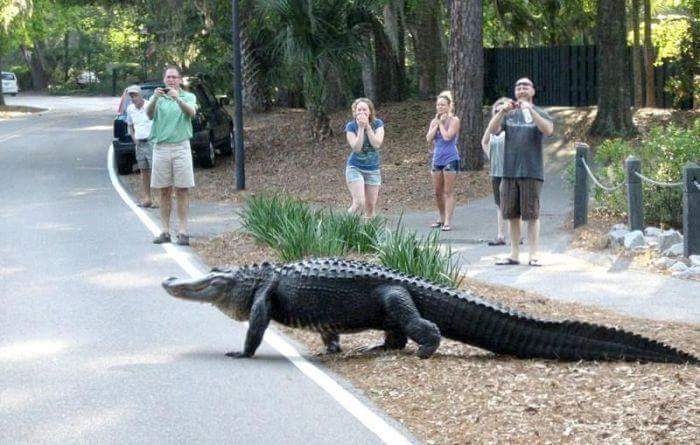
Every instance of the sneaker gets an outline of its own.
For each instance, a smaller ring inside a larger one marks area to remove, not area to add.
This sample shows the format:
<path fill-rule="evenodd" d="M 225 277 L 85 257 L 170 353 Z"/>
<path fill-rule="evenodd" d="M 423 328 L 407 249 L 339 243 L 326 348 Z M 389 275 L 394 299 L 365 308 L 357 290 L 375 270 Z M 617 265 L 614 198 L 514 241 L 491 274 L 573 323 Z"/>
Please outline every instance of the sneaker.
<path fill-rule="evenodd" d="M 178 234 L 177 237 L 176 244 L 183 246 L 189 246 L 189 235 L 185 234 Z"/>
<path fill-rule="evenodd" d="M 162 232 L 162 233 L 155 238 L 154 237 L 153 243 L 156 244 L 160 244 L 167 243 L 171 242 L 171 236 L 170 234 L 166 232 Z"/>

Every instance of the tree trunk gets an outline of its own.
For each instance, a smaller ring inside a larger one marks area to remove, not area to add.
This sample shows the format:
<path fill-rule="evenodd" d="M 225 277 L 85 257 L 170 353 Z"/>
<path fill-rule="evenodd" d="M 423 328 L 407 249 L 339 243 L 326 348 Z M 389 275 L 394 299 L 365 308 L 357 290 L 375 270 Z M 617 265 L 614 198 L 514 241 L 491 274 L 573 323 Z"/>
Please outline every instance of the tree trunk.
<path fill-rule="evenodd" d="M 398 96 L 397 100 L 402 100 L 406 92 L 405 53 L 405 29 L 404 0 L 391 0 L 384 8 L 383 12 L 384 18 L 384 30 L 390 43 L 391 51 L 396 67 L 396 80 L 397 84 L 396 88 Z"/>
<path fill-rule="evenodd" d="M 643 88 L 642 67 L 639 26 L 639 0 L 632 0 L 632 16 L 633 38 L 632 54 L 634 93 L 634 105 L 637 109 L 644 106 Z"/>
<path fill-rule="evenodd" d="M 46 90 L 48 81 L 45 69 L 42 60 L 43 58 L 37 49 L 33 51 L 24 45 L 20 45 L 20 50 L 26 63 L 30 69 L 33 90 L 40 91 Z"/>
<path fill-rule="evenodd" d="M 241 27 L 240 32 L 241 56 L 241 66 L 242 100 L 245 110 L 251 112 L 261 112 L 270 109 L 270 103 L 263 87 L 263 73 L 255 56 L 255 49 L 252 40 L 248 37 L 248 33 L 245 27 Z"/>
<path fill-rule="evenodd" d="M 394 57 L 390 42 L 382 28 L 378 27 L 374 29 L 374 43 L 377 86 L 377 95 L 379 102 L 396 101 L 400 100 L 401 96 L 399 91 L 398 72 L 398 68 L 396 58 Z"/>
<path fill-rule="evenodd" d="M 427 98 L 436 94 L 441 87 L 439 83 L 439 71 L 446 66 L 445 57 L 440 39 L 439 5 L 437 0 L 425 0 L 417 3 L 415 15 L 415 25 L 413 29 L 413 41 L 418 81 L 418 90 L 420 98 Z"/>
<path fill-rule="evenodd" d="M 364 96 L 377 103 L 377 97 L 376 74 L 372 54 L 372 45 L 371 38 L 364 34 L 361 34 L 361 39 L 363 48 L 358 57 L 358 60 L 361 66 L 361 71 L 364 95 Z"/>
<path fill-rule="evenodd" d="M 626 43 L 626 33 L 625 10 L 617 0 L 599 0 L 597 14 L 597 49 L 598 53 L 597 68 L 598 85 L 597 94 L 598 112 L 590 130 L 590 134 L 604 137 L 627 136 L 636 132 L 631 116 L 628 82 L 628 63 Z"/>
<path fill-rule="evenodd" d="M 459 135 L 459 146 L 464 168 L 468 170 L 479 170 L 483 168 L 483 155 L 480 142 L 483 129 L 483 115 L 482 111 L 484 66 L 483 51 L 482 20 L 482 0 L 451 0 L 451 34 L 449 44 L 449 53 L 448 82 L 453 93 L 455 101 L 455 113 L 460 118 L 461 124 Z"/>
<path fill-rule="evenodd" d="M 651 37 L 651 0 L 644 0 L 644 57 L 646 77 L 646 107 L 655 107 L 654 71 L 653 65 L 654 63 L 654 50 Z"/>

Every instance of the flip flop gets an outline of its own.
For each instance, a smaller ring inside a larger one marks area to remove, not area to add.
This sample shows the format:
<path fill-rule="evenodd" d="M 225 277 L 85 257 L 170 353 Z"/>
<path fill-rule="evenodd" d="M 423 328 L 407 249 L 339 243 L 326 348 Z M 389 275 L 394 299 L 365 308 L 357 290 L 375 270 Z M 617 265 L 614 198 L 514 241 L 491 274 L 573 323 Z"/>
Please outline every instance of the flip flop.
<path fill-rule="evenodd" d="M 496 261 L 496 265 L 502 266 L 519 265 L 520 263 L 519 261 L 511 259 L 510 257 Z"/>
<path fill-rule="evenodd" d="M 529 266 L 536 267 L 540 267 L 543 265 L 538 261 L 540 260 L 535 259 L 531 259 L 528 263 Z"/>
<path fill-rule="evenodd" d="M 137 203 L 138 208 L 139 207 L 146 208 L 152 208 L 153 204 L 152 202 L 141 202 Z"/>
<path fill-rule="evenodd" d="M 443 222 L 437 221 L 430 225 L 430 228 L 441 228 L 444 224 Z"/>
<path fill-rule="evenodd" d="M 450 225 L 443 225 L 441 229 L 443 231 L 447 232 L 452 230 Z"/>
<path fill-rule="evenodd" d="M 506 244 L 505 240 L 503 239 L 497 239 L 499 238 L 492 240 L 487 243 L 489 246 L 501 246 Z"/>

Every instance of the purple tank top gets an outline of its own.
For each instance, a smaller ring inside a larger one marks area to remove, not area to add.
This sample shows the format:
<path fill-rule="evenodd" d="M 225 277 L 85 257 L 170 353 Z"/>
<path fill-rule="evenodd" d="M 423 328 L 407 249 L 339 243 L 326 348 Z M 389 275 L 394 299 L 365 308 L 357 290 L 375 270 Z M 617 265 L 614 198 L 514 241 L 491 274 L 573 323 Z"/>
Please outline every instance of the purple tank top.
<path fill-rule="evenodd" d="M 438 129 L 434 138 L 434 144 L 433 165 L 442 166 L 446 165 L 451 162 L 457 160 L 461 160 L 456 146 L 458 135 L 456 135 L 450 140 L 444 140 L 439 129 Z M 449 129 L 449 123 L 446 128 Z"/>

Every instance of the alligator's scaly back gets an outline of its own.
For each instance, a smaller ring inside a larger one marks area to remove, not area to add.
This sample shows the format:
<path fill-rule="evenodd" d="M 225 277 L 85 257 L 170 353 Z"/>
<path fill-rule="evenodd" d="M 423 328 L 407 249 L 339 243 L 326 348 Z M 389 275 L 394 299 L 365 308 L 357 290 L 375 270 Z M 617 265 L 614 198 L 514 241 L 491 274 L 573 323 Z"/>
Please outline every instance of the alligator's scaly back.
<path fill-rule="evenodd" d="M 486 349 L 493 352 L 524 358 L 541 358 L 565 360 L 619 360 L 699 364 L 698 358 L 656 341 L 626 331 L 579 321 L 545 321 L 500 306 L 474 296 L 467 292 L 460 292 L 374 264 L 340 259 L 314 259 L 286 266 L 315 271 L 318 267 L 333 271 L 337 279 L 352 277 L 373 277 L 408 289 L 422 317 L 435 323 L 443 336 Z"/>

